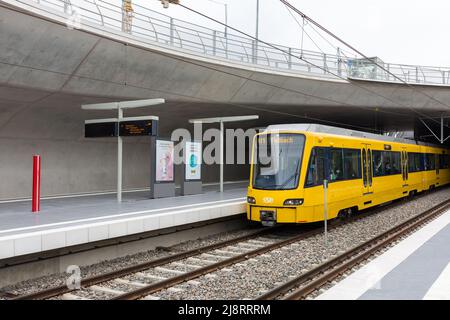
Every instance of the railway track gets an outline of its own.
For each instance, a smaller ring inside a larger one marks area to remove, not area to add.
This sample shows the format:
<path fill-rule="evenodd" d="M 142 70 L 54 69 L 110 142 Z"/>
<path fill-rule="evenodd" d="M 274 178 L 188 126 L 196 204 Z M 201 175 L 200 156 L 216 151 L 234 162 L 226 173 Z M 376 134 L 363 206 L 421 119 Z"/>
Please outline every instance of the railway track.
<path fill-rule="evenodd" d="M 155 293 L 164 289 L 177 290 L 176 286 L 187 282 L 194 285 L 199 282 L 193 280 L 199 277 L 230 266 L 235 265 L 277 249 L 291 245 L 301 240 L 323 233 L 323 228 L 321 224 L 314 227 L 305 228 L 299 235 L 297 228 L 295 233 L 286 232 L 290 229 L 281 226 L 259 230 L 250 234 L 199 248 L 167 256 L 162 258 L 81 280 L 80 289 L 70 289 L 64 285 L 12 298 L 12 300 L 71 299 L 89 299 L 92 293 L 98 298 L 116 300 L 153 299 L 160 299 Z M 330 223 L 329 230 L 383 211 L 386 207 L 379 207 L 362 213 L 343 221 L 336 220 Z M 400 205 L 400 200 L 389 207 Z"/>
<path fill-rule="evenodd" d="M 330 260 L 283 284 L 269 291 L 257 298 L 259 300 L 270 300 L 280 298 L 284 300 L 299 300 L 304 299 L 309 295 L 349 271 L 356 266 L 362 263 L 381 250 L 392 244 L 438 216 L 450 209 L 450 200 L 446 200 L 432 208 L 414 217 L 367 241 Z"/>

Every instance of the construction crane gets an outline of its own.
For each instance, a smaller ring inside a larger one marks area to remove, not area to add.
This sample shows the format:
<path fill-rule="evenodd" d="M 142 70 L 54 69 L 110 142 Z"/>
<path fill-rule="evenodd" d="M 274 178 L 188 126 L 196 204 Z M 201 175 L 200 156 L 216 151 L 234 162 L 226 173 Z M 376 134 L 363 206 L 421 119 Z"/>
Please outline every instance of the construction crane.
<path fill-rule="evenodd" d="M 124 32 L 131 33 L 132 30 L 133 16 L 134 11 L 132 5 L 132 0 L 122 0 L 122 31 Z M 162 4 L 164 8 L 168 8 L 170 3 L 175 4 L 179 4 L 181 0 L 159 0 Z"/>
<path fill-rule="evenodd" d="M 132 0 L 122 0 L 122 31 L 124 32 L 131 33 L 132 27 L 133 12 L 134 12 L 132 5 Z"/>

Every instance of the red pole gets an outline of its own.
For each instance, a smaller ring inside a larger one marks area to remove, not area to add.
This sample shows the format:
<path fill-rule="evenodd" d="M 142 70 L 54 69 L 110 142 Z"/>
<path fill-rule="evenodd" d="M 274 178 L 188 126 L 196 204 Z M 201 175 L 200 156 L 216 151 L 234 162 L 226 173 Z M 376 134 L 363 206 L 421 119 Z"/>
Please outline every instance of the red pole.
<path fill-rule="evenodd" d="M 34 155 L 33 158 L 33 175 L 32 196 L 32 212 L 36 212 L 40 211 L 40 188 L 41 172 L 40 174 L 41 168 L 41 157 L 38 155 Z"/>

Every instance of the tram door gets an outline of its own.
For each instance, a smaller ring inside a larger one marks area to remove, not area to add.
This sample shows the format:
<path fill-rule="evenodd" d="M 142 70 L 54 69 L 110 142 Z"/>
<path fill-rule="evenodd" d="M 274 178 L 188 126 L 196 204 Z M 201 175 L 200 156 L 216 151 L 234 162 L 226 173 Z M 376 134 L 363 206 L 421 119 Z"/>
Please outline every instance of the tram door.
<path fill-rule="evenodd" d="M 373 180 L 372 163 L 372 152 L 371 148 L 369 144 L 363 144 L 362 151 L 362 174 L 363 178 L 364 190 L 363 194 L 369 194 L 373 193 L 373 188 L 372 184 Z"/>
<path fill-rule="evenodd" d="M 408 162 L 408 154 L 405 147 L 403 149 L 401 152 L 401 166 L 402 170 L 403 186 L 404 187 L 408 186 L 408 177 L 409 173 Z"/>

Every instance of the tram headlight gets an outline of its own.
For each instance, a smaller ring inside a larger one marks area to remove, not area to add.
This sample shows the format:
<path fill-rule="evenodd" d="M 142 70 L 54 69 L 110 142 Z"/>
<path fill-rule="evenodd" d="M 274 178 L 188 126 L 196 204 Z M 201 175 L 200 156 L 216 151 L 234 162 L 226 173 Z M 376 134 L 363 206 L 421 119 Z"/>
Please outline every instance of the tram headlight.
<path fill-rule="evenodd" d="M 253 197 L 247 196 L 247 202 L 250 204 L 255 204 L 256 202 L 255 198 Z"/>
<path fill-rule="evenodd" d="M 284 205 L 302 205 L 303 203 L 303 199 L 288 199 L 284 201 Z"/>

